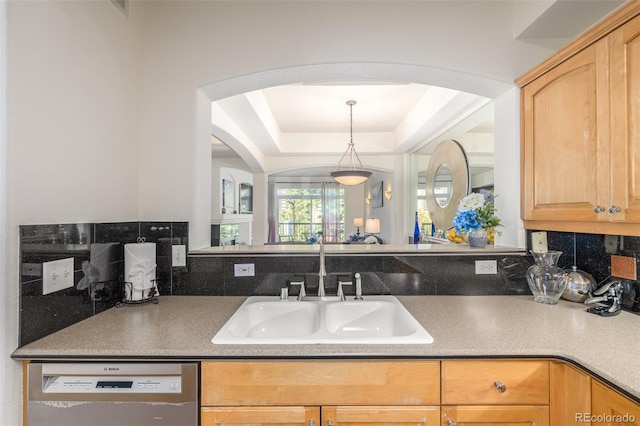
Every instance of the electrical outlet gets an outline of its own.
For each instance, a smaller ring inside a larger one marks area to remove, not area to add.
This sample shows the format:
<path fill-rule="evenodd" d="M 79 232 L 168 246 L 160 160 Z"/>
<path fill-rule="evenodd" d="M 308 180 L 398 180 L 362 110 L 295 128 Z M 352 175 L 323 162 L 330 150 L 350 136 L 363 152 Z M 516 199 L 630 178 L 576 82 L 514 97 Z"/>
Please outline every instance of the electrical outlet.
<path fill-rule="evenodd" d="M 497 274 L 497 260 L 475 260 L 475 274 Z"/>
<path fill-rule="evenodd" d="M 182 267 L 186 266 L 186 245 L 172 245 L 172 266 L 177 267 Z"/>
<path fill-rule="evenodd" d="M 255 276 L 255 264 L 234 264 L 234 277 L 240 277 Z"/>
<path fill-rule="evenodd" d="M 631 280 L 637 280 L 637 267 L 636 263 L 637 261 L 635 257 L 631 257 L 612 255 L 611 258 L 611 275 L 614 277 L 626 279 Z"/>
<path fill-rule="evenodd" d="M 42 264 L 38 263 L 34 263 L 24 262 L 22 264 L 22 275 L 26 276 L 37 277 L 41 277 L 42 275 Z"/>
<path fill-rule="evenodd" d="M 536 253 L 543 253 L 548 251 L 547 234 L 544 230 L 539 232 L 531 232 L 532 251 Z"/>
<path fill-rule="evenodd" d="M 612 235 L 605 235 L 604 241 L 605 251 L 606 253 L 610 254 L 614 254 L 617 252 L 618 246 L 618 236 Z"/>
<path fill-rule="evenodd" d="M 63 259 L 49 262 L 44 262 L 42 266 L 43 280 L 43 295 L 48 294 L 74 286 L 74 259 L 72 258 Z"/>

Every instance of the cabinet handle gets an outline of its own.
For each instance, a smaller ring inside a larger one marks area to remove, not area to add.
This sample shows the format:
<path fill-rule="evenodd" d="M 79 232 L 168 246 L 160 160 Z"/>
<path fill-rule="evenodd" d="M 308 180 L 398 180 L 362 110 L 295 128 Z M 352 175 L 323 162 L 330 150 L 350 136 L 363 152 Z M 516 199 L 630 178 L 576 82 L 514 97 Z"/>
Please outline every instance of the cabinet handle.
<path fill-rule="evenodd" d="M 505 385 L 499 381 L 498 382 L 497 380 L 493 382 L 493 384 L 499 393 L 503 393 L 506 389 L 506 385 Z"/>
<path fill-rule="evenodd" d="M 449 419 L 447 421 L 447 426 L 457 426 L 457 425 L 453 420 Z"/>
<path fill-rule="evenodd" d="M 612 214 L 621 212 L 621 207 L 615 206 L 611 206 L 609 209 L 609 213 L 613 213 Z"/>
<path fill-rule="evenodd" d="M 327 419 L 327 426 L 334 426 L 334 425 L 333 421 L 329 419 L 328 421 Z"/>
<path fill-rule="evenodd" d="M 312 420 L 311 419 L 308 423 L 308 426 L 315 426 L 315 422 Z"/>
<path fill-rule="evenodd" d="M 594 212 L 596 213 L 600 213 L 605 211 L 606 209 L 602 206 L 596 205 L 593 209 Z"/>

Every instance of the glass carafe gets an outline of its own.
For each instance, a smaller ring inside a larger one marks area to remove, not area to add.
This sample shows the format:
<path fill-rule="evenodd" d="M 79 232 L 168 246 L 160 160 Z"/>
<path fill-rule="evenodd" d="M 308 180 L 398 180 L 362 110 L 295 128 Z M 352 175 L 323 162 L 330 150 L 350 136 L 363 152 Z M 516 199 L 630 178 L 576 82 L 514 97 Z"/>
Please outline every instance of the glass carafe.
<path fill-rule="evenodd" d="M 537 253 L 532 251 L 532 254 L 536 263 L 528 268 L 526 275 L 529 286 L 534 296 L 534 301 L 539 303 L 550 304 L 557 304 L 567 284 L 565 271 L 556 265 L 559 258 L 562 253 L 561 251 L 550 251 Z"/>

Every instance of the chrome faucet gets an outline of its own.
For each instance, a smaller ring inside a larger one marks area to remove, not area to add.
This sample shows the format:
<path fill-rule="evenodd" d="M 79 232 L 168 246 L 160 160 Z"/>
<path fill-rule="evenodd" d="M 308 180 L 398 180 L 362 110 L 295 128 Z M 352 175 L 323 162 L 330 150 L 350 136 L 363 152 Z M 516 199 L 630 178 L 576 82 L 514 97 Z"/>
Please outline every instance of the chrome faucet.
<path fill-rule="evenodd" d="M 319 261 L 320 265 L 319 274 L 318 297 L 325 297 L 324 278 L 327 275 L 325 265 L 325 253 L 324 244 L 320 243 L 319 257 Z"/>

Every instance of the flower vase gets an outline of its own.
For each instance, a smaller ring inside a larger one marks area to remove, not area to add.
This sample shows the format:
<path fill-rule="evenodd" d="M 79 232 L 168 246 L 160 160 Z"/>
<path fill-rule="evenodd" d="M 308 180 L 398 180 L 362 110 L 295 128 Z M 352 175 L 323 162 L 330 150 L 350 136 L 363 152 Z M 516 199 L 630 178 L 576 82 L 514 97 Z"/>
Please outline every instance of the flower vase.
<path fill-rule="evenodd" d="M 487 234 L 486 230 L 482 229 L 473 230 L 468 233 L 468 242 L 470 247 L 477 248 L 484 248 L 487 243 Z"/>

